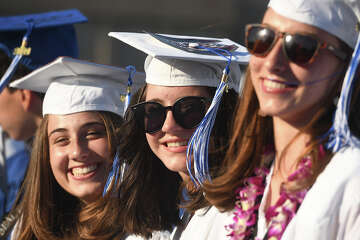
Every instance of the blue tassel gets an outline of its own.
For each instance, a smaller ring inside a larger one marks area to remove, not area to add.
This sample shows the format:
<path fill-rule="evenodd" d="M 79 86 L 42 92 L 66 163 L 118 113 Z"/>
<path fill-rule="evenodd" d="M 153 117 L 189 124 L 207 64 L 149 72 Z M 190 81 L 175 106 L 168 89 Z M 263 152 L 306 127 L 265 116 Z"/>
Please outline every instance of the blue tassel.
<path fill-rule="evenodd" d="M 360 79 L 355 79 L 356 71 L 358 67 L 360 60 L 360 33 L 355 47 L 350 64 L 347 70 L 343 84 L 339 100 L 335 114 L 333 125 L 329 131 L 329 141 L 326 146 L 326 147 L 334 152 L 338 151 L 342 148 L 347 146 L 352 147 L 360 147 L 360 143 L 359 139 L 352 135 L 348 124 L 348 120 L 349 110 L 352 94 L 353 86 L 356 80 Z"/>
<path fill-rule="evenodd" d="M 114 184 L 116 187 L 117 183 L 119 174 L 122 169 L 120 169 L 119 156 L 119 151 L 117 150 L 115 155 L 114 158 L 113 162 L 112 167 L 108 176 L 103 192 L 103 195 L 104 197 L 108 190 L 108 188 L 110 187 L 111 181 L 112 183 L 114 176 L 115 178 Z M 122 175 L 121 177 L 120 175 L 120 179 L 122 179 Z M 123 170 L 122 173 L 121 175 L 123 174 Z"/>
<path fill-rule="evenodd" d="M 191 179 L 196 186 L 202 185 L 204 181 L 211 181 L 211 177 L 209 172 L 208 161 L 208 147 L 211 133 L 221 101 L 224 91 L 228 88 L 227 81 L 230 72 L 230 68 L 232 56 L 231 52 L 223 49 L 211 48 L 207 48 L 200 45 L 199 47 L 207 50 L 215 54 L 223 57 L 227 60 L 227 64 L 223 72 L 223 75 L 220 83 L 216 90 L 215 95 L 209 108 L 203 119 L 200 124 L 195 131 L 189 141 L 187 152 L 187 159 L 186 157 L 187 168 Z M 226 56 L 218 52 L 223 52 L 227 54 Z M 194 174 L 193 176 L 192 169 L 192 164 L 194 169 Z"/>
<path fill-rule="evenodd" d="M 28 26 L 27 31 L 22 40 L 22 44 L 20 48 L 18 49 L 21 50 L 17 53 L 15 53 L 15 56 L 12 61 L 10 65 L 5 73 L 2 77 L 0 81 L 0 93 L 1 93 L 3 89 L 7 86 L 11 78 L 15 72 L 19 63 L 24 55 L 27 53 L 24 52 L 29 51 L 27 54 L 27 55 L 30 54 L 30 48 L 26 49 L 26 46 L 28 42 L 28 39 L 32 31 L 34 24 L 32 21 L 28 21 Z"/>
<path fill-rule="evenodd" d="M 13 59 L 10 65 L 5 73 L 2 77 L 0 81 L 0 93 L 1 93 L 3 89 L 7 86 L 11 78 L 16 70 L 17 67 L 22 57 L 22 55 L 16 55 Z"/>
<path fill-rule="evenodd" d="M 130 65 L 126 67 L 126 69 L 129 73 L 128 81 L 127 86 L 127 91 L 125 99 L 124 114 L 122 115 L 125 115 L 127 109 L 130 104 L 131 98 L 131 87 L 133 83 L 133 80 L 132 80 L 136 72 L 136 68 L 134 66 Z"/>
<path fill-rule="evenodd" d="M 205 116 L 200 124 L 192 136 L 189 142 L 187 152 L 187 167 L 191 178 L 195 185 L 196 186 L 200 185 L 206 180 L 210 181 L 211 179 L 209 172 L 208 161 L 208 146 L 212 129 L 215 122 L 217 112 L 220 105 L 222 96 L 227 86 L 226 82 L 222 81 L 221 82 L 216 91 L 212 102 Z M 194 176 L 192 173 L 192 156 L 194 160 L 193 162 Z M 224 70 L 224 75 L 222 76 L 228 77 Z"/>
<path fill-rule="evenodd" d="M 119 157 L 119 151 L 117 150 L 114 158 L 112 168 L 108 176 L 103 192 L 103 197 L 106 194 L 114 177 L 115 177 L 114 185 L 116 186 L 118 182 L 119 174 L 120 176 L 120 181 L 122 181 L 126 166 L 124 163 L 120 168 Z M 124 115 L 130 103 L 131 97 L 131 87 L 133 83 L 133 81 L 132 80 L 136 71 L 135 67 L 131 65 L 130 65 L 126 67 L 126 69 L 129 73 L 128 81 L 127 86 L 127 91 L 125 99 L 124 113 Z"/>

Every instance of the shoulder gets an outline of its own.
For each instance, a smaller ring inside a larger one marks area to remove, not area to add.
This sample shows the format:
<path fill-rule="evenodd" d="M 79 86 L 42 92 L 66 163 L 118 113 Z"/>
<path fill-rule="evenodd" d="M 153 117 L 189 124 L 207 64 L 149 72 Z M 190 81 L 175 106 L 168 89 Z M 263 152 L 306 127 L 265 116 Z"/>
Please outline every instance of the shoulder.
<path fill-rule="evenodd" d="M 289 225 L 283 236 L 284 239 L 300 239 L 299 236 L 303 239 L 329 239 L 344 239 L 345 230 L 356 223 L 360 217 L 359 213 L 360 207 L 360 194 L 358 190 L 360 185 L 360 150 L 356 148 L 345 148 L 334 155 L 322 173 L 319 175 L 314 184 L 308 192 L 296 215 Z"/>
<path fill-rule="evenodd" d="M 194 215 L 191 219 L 189 223 L 183 232 L 180 239 L 182 240 L 193 239 L 202 240 L 200 239 L 215 240 L 222 239 L 230 233 L 226 230 L 225 226 L 231 224 L 233 215 L 232 211 L 222 212 L 215 207 L 206 208 L 196 211 Z"/>
<path fill-rule="evenodd" d="M 341 150 L 334 154 L 333 158 L 332 158 L 331 162 L 335 161 L 339 159 L 348 159 L 348 161 L 355 161 L 356 165 L 360 166 L 360 162 L 355 160 L 359 160 L 360 154 L 360 148 L 357 148 L 347 147 L 342 149 Z"/>
<path fill-rule="evenodd" d="M 340 195 L 344 197 L 350 194 L 354 197 L 351 201 L 360 201 L 360 197 L 358 191 L 353 190 L 359 188 L 360 174 L 360 148 L 345 148 L 340 151 L 334 154 L 328 165 L 323 172 L 319 175 L 318 179 L 315 184 L 318 182 L 322 185 L 325 185 L 325 181 L 332 189 L 336 189 L 336 195 Z"/>
<path fill-rule="evenodd" d="M 311 198 L 313 195 L 318 197 L 320 203 L 324 203 L 328 199 L 328 204 L 332 205 L 336 208 L 339 208 L 339 206 L 334 206 L 335 202 L 343 204 L 351 194 L 352 198 L 352 202 L 360 201 L 359 192 L 353 190 L 359 188 L 360 174 L 360 149 L 356 148 L 345 148 L 340 151 L 334 154 L 334 155 L 322 173 L 318 177 L 316 181 L 312 187 L 307 194 L 306 198 Z"/>

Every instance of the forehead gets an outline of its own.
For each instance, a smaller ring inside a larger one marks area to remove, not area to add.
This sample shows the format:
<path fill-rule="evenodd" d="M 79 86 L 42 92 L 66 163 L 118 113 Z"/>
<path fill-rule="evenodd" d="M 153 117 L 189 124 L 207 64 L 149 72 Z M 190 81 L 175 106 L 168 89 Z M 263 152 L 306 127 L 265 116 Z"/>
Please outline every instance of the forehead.
<path fill-rule="evenodd" d="M 277 13 L 272 9 L 268 8 L 264 16 L 262 23 L 270 26 L 281 32 L 298 33 L 309 34 L 314 36 L 319 40 L 327 42 L 336 46 L 340 45 L 339 44 L 339 40 L 333 35 L 321 29 L 311 25 L 299 22 L 289 18 L 283 16 Z"/>
<path fill-rule="evenodd" d="M 86 124 L 91 123 L 97 123 L 95 122 L 103 123 L 103 121 L 100 116 L 99 113 L 95 112 L 87 111 L 89 112 L 82 112 L 70 114 L 63 115 L 49 114 L 48 117 L 48 132 L 50 132 L 58 128 L 62 128 L 71 130 L 72 129 L 76 129 L 80 128 Z"/>
<path fill-rule="evenodd" d="M 149 100 L 156 99 L 165 101 L 168 100 L 174 100 L 187 96 L 196 96 L 211 97 L 209 93 L 209 91 L 208 87 L 200 86 L 162 86 L 150 84 L 148 84 L 147 87 L 146 92 L 146 96 L 145 100 L 147 101 Z"/>

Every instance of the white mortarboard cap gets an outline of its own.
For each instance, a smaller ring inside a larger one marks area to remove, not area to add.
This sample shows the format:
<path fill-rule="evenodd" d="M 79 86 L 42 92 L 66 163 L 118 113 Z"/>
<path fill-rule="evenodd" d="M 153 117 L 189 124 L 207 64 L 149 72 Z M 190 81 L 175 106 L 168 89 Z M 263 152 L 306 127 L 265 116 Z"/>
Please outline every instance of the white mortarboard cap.
<path fill-rule="evenodd" d="M 129 72 L 125 69 L 117 67 L 102 65 L 80 60 L 67 57 L 60 57 L 51 63 L 36 70 L 26 76 L 11 83 L 11 87 L 31 90 L 37 92 L 46 93 L 43 102 L 43 115 L 50 114 L 68 114 L 86 111 L 107 111 L 115 113 L 122 116 L 124 109 L 124 101 L 120 99 L 126 95 Z M 145 74 L 141 73 L 136 73 L 132 80 L 133 80 L 132 88 L 136 91 L 144 81 Z"/>
<path fill-rule="evenodd" d="M 202 45 L 209 47 L 207 48 L 224 47 L 231 50 L 232 58 L 231 57 L 230 73 L 228 81 L 230 87 L 238 91 L 241 74 L 239 64 L 247 64 L 249 60 L 249 55 L 246 48 L 228 39 L 210 38 L 188 36 L 166 35 L 143 33 L 112 32 L 108 35 L 126 43 L 148 54 L 144 66 L 146 74 L 146 82 L 154 85 L 171 86 L 207 86 L 216 87 L 219 85 L 224 68 L 227 64 L 227 60 L 225 57 L 212 54 L 207 50 L 199 49 L 194 48 L 194 51 L 187 51 L 188 47 Z M 226 55 L 223 51 L 219 53 Z"/>
<path fill-rule="evenodd" d="M 347 43 L 350 47 L 354 48 L 357 40 L 360 15 L 360 0 L 270 0 L 269 7 L 279 14 L 285 17 L 307 24 L 317 27 L 330 33 Z"/>

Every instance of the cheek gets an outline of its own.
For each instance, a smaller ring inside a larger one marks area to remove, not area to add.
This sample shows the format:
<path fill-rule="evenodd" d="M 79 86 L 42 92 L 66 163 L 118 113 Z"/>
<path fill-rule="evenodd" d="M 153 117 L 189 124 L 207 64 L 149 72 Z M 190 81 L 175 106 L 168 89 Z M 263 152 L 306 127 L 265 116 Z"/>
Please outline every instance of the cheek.
<path fill-rule="evenodd" d="M 97 153 L 97 155 L 101 156 L 104 160 L 105 161 L 112 162 L 112 160 L 110 157 L 110 152 L 111 152 L 109 147 L 109 143 L 108 143 L 107 139 L 100 139 L 99 141 L 93 142 L 93 145 L 88 147 L 94 150 L 93 151 Z"/>
<path fill-rule="evenodd" d="M 339 77 L 342 71 L 342 66 L 340 61 L 335 57 L 329 54 L 321 54 L 319 53 L 316 57 L 313 62 L 308 65 L 303 66 L 299 66 L 295 64 L 290 64 L 293 75 L 294 74 L 295 78 L 304 83 L 311 81 L 311 82 L 318 81 L 318 83 L 315 83 L 314 86 L 315 88 L 321 85 L 325 82 L 329 90 L 333 85 Z"/>
<path fill-rule="evenodd" d="M 159 145 L 158 140 L 157 133 L 153 134 L 150 134 L 146 133 L 145 135 L 149 146 L 150 146 L 151 150 L 155 151 L 156 150 L 156 146 Z"/>
<path fill-rule="evenodd" d="M 161 144 L 160 144 L 159 140 L 161 137 L 161 132 L 156 132 L 158 133 L 147 134 L 149 133 L 144 134 L 146 135 L 146 139 L 149 146 L 151 150 L 157 157 L 161 159 L 161 147 L 160 149 Z"/>
<path fill-rule="evenodd" d="M 255 56 L 251 56 L 249 63 L 250 74 L 253 75 L 258 72 L 259 72 L 262 65 L 263 65 L 262 60 L 262 58 L 259 58 Z"/>
<path fill-rule="evenodd" d="M 257 84 L 258 75 L 261 71 L 261 67 L 263 64 L 261 58 L 258 58 L 254 56 L 253 55 L 250 59 L 249 64 L 249 71 L 251 80 L 254 87 L 256 88 Z"/>
<path fill-rule="evenodd" d="M 56 179 L 65 174 L 66 174 L 68 162 L 67 158 L 64 156 L 66 155 L 64 151 L 57 148 L 51 148 L 51 146 L 49 150 L 50 158 L 50 166 Z"/>

